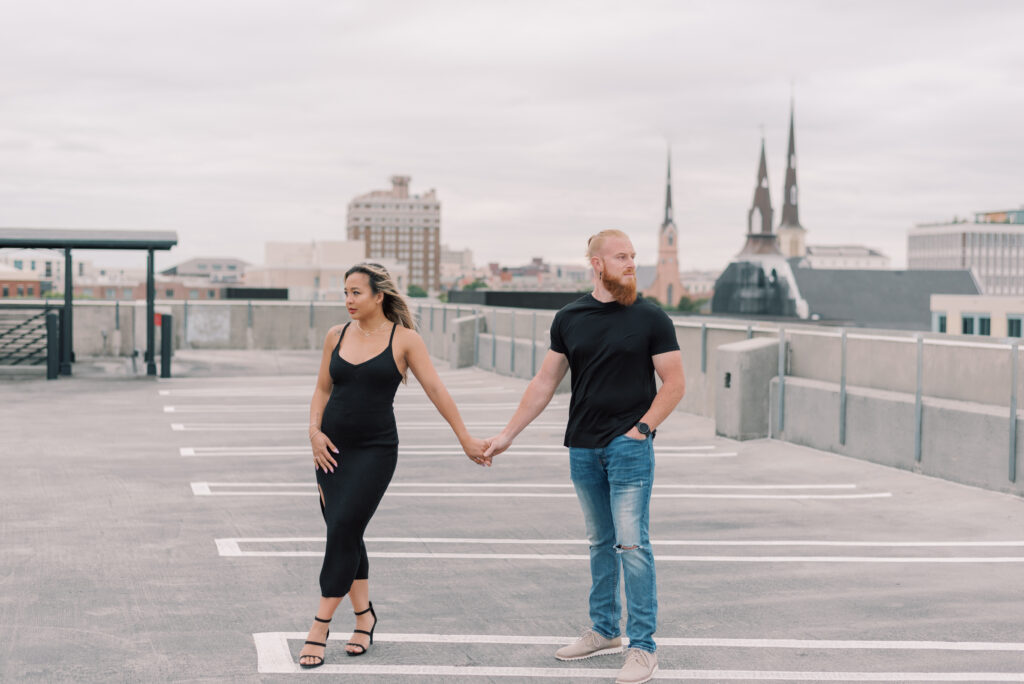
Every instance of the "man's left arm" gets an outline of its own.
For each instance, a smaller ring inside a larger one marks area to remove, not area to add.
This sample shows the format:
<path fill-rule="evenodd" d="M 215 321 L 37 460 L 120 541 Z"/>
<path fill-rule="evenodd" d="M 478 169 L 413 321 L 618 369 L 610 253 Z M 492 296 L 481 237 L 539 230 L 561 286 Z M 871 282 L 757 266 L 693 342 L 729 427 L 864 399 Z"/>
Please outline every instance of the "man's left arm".
<path fill-rule="evenodd" d="M 675 408 L 684 395 L 685 391 L 685 380 L 681 353 L 678 349 L 651 356 L 655 370 L 662 382 L 661 386 L 648 410 L 639 421 L 645 423 L 653 430 L 665 420 Z M 634 425 L 625 435 L 641 441 L 644 437 Z"/>

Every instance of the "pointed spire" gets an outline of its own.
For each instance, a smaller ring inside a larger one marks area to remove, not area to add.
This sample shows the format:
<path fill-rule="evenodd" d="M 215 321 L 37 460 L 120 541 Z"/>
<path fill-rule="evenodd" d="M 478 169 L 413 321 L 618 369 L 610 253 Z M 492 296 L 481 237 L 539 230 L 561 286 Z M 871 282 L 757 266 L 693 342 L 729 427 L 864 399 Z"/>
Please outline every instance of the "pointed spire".
<path fill-rule="evenodd" d="M 662 227 L 663 227 L 673 224 L 672 192 L 671 183 L 671 149 L 669 148 L 668 152 L 667 175 L 666 192 L 665 211 L 665 215 Z"/>
<path fill-rule="evenodd" d="M 772 234 L 772 226 L 773 210 L 771 205 L 767 169 L 764 137 L 761 141 L 761 150 L 758 173 L 757 184 L 754 195 L 752 206 L 748 215 L 748 233 L 759 232 L 763 234 Z M 754 226 L 752 220 L 755 212 L 759 214 L 761 226 Z"/>
<path fill-rule="evenodd" d="M 787 158 L 787 165 L 785 181 L 781 223 L 780 227 L 800 228 L 798 213 L 798 190 L 796 172 L 795 134 L 794 115 L 794 103 L 791 97 L 791 112 L 789 132 L 789 140 Z"/>

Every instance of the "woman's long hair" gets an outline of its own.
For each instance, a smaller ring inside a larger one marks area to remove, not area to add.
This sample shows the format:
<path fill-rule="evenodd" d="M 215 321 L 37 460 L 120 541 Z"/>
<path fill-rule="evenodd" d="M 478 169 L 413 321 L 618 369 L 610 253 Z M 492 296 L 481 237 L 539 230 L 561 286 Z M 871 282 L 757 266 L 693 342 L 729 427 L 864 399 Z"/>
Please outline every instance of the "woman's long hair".
<path fill-rule="evenodd" d="M 351 267 L 345 274 L 346 279 L 354 273 L 362 273 L 368 276 L 372 294 L 383 293 L 384 297 L 382 303 L 383 313 L 387 319 L 409 329 L 416 330 L 416 325 L 410 310 L 405 300 L 399 292 L 388 271 L 378 263 L 364 262 Z"/>

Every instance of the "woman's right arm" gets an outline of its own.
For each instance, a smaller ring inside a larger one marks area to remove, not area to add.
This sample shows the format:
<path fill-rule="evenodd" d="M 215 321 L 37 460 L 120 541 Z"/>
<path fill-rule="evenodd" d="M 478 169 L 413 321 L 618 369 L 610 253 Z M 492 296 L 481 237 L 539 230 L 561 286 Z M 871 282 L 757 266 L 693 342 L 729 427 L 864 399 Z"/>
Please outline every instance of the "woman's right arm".
<path fill-rule="evenodd" d="M 310 406 L 309 435 L 314 458 L 315 468 L 319 468 L 325 472 L 331 472 L 338 465 L 331 453 L 337 454 L 338 450 L 326 435 L 320 429 L 324 410 L 331 393 L 333 383 L 329 372 L 331 357 L 335 345 L 340 334 L 340 328 L 334 327 L 328 331 L 325 339 L 321 362 Z"/>

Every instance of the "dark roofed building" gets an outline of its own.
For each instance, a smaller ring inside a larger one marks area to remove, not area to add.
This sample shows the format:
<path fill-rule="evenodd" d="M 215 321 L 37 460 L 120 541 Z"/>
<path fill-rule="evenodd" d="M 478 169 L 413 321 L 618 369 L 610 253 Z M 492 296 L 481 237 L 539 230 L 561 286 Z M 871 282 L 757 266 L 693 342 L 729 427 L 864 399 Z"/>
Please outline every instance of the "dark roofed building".
<path fill-rule="evenodd" d="M 931 330 L 931 294 L 959 294 L 972 295 L 980 292 L 977 282 L 970 271 L 960 270 L 929 271 L 864 269 L 866 270 L 793 268 L 792 272 L 802 298 L 807 302 L 809 318 L 861 327 L 913 330 Z"/>

